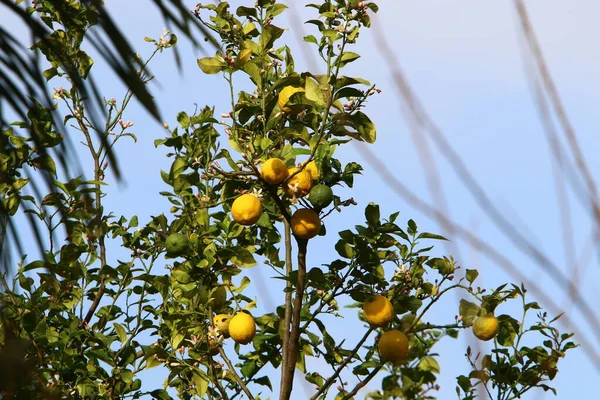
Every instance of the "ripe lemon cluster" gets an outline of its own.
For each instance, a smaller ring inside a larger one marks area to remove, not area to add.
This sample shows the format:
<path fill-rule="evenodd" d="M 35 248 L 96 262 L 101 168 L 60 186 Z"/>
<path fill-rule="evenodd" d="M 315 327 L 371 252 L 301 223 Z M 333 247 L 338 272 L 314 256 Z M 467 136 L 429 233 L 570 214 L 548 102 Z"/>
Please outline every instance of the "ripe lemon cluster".
<path fill-rule="evenodd" d="M 392 329 L 383 333 L 380 338 L 378 344 L 378 348 L 381 359 L 396 364 L 400 363 L 407 356 L 409 349 L 409 341 L 405 333 L 396 329 Z M 380 295 L 374 295 L 364 302 L 363 307 L 364 316 L 368 323 L 374 328 L 386 327 L 393 320 L 394 314 L 393 306 L 387 297 Z"/>
<path fill-rule="evenodd" d="M 230 337 L 236 342 L 244 345 L 250 343 L 253 339 L 256 333 L 256 325 L 254 319 L 250 314 L 243 312 L 238 312 L 233 316 L 226 314 L 218 314 L 213 319 L 214 324 L 225 339 Z"/>
<path fill-rule="evenodd" d="M 333 192 L 327 185 L 319 184 L 313 187 L 313 183 L 319 180 L 320 173 L 314 160 L 307 163 L 301 168 L 288 168 L 283 160 L 276 158 L 272 158 L 265 161 L 261 167 L 261 178 L 270 185 L 283 185 L 284 192 L 290 197 L 299 198 L 310 195 L 309 199 L 317 210 L 327 207 L 333 200 Z M 253 194 L 244 194 L 235 199 L 232 205 L 231 211 L 233 219 L 239 224 L 247 226 L 255 224 L 259 219 L 263 211 L 261 200 Z M 298 209 L 291 217 L 291 229 L 297 237 L 308 240 L 316 236 L 321 228 L 321 221 L 316 211 L 309 208 Z"/>

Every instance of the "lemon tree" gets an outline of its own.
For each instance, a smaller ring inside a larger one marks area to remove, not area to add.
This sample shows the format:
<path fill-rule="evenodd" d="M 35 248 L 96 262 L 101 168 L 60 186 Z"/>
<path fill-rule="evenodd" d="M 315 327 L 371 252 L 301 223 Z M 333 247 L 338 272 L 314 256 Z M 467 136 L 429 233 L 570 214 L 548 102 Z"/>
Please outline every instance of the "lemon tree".
<path fill-rule="evenodd" d="M 463 400 L 473 400 L 479 385 L 493 398 L 516 399 L 533 389 L 548 390 L 567 351 L 577 346 L 534 301 L 529 301 L 525 287 L 507 283 L 493 289 L 476 286 L 477 270 L 463 268 L 451 256 L 435 256 L 432 245 L 445 237 L 420 230 L 412 219 L 400 224 L 398 212 L 383 216 L 377 203 L 366 204 L 362 221 L 347 221 L 347 228 L 334 233 L 329 218 L 357 205 L 353 199 L 335 195 L 349 191 L 363 168 L 356 162 L 343 163 L 338 157 L 339 148 L 354 140 L 373 144 L 378 134 L 365 109 L 379 87 L 360 77 L 350 76 L 346 65 L 361 62 L 353 46 L 370 25 L 377 3 L 353 0 L 329 0 L 307 5 L 314 14 L 306 40 L 323 64 L 319 71 L 297 71 L 291 48 L 280 42 L 285 29 L 277 25 L 287 6 L 274 0 L 258 0 L 235 8 L 223 1 L 199 4 L 191 13 L 219 45 L 215 53 L 197 60 L 199 72 L 222 77 L 223 90 L 231 95 L 228 104 L 184 105 L 163 137 L 154 143 L 167 152 L 171 166 L 160 174 L 168 189 L 159 191 L 171 205 L 159 215 L 119 216 L 105 208 L 108 148 L 118 149 L 119 140 L 135 137 L 124 117 L 128 104 L 136 100 L 129 89 L 121 102 L 104 93 L 106 113 L 99 122 L 86 111 L 90 96 L 78 85 L 94 65 L 81 46 L 103 14 L 95 2 L 70 1 L 57 10 L 54 2 L 36 2 L 29 10 L 52 28 L 47 40 L 33 46 L 48 63 L 45 79 L 62 78 L 69 89 L 57 89 L 50 107 L 39 103 L 9 129 L 2 128 L 1 204 L 11 215 L 21 211 L 44 222 L 48 244 L 39 260 L 24 253 L 13 279 L 0 278 L 0 395 L 4 398 L 128 398 L 181 399 L 293 398 L 300 378 L 311 384 L 310 399 L 419 399 L 435 398 L 440 372 L 439 362 L 440 341 L 470 334 L 482 341 L 481 354 L 465 348 L 465 372 L 457 377 L 456 393 Z M 82 136 L 93 179 L 66 179 L 48 154 L 40 155 L 38 145 L 54 146 L 70 133 Z M 149 60 L 178 43 L 176 36 L 167 31 L 157 39 L 145 38 L 155 49 L 145 58 L 138 54 L 133 61 L 139 68 L 139 86 L 151 82 Z M 20 172 L 29 166 L 51 176 L 52 191 L 30 196 Z M 430 311 L 440 302 L 453 303 L 459 294 L 456 316 L 434 321 Z M 340 317 L 354 324 L 353 334 L 338 338 L 330 328 Z M 164 382 L 142 381 L 144 369 L 160 368 L 166 377 Z M 17 132 L 28 127 L 40 132 L 41 143 L 31 143 Z M 64 133 L 52 130 L 55 109 L 64 111 Z M 251 268 L 261 268 L 269 282 L 252 282 Z M 335 239 L 334 256 L 321 247 L 323 236 Z M 269 311 L 264 298 L 265 286 L 278 302 Z M 515 302 L 523 313 L 511 317 L 506 302 Z M 325 368 L 333 372 L 326 377 L 316 372 Z M 381 388 L 365 393 L 367 384 Z M 531 310 L 540 310 L 533 323 Z M 95 131 L 103 140 L 93 141 Z M 66 231 L 63 240 L 55 232 Z"/>

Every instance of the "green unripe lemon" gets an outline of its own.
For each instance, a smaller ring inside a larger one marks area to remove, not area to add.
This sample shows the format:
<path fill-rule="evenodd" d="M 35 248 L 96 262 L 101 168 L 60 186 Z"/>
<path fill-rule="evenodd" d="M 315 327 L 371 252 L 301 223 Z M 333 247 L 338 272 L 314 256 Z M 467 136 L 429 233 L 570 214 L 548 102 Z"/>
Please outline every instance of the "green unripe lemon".
<path fill-rule="evenodd" d="M 333 193 L 332 189 L 328 186 L 323 184 L 318 184 L 311 189 L 308 199 L 313 206 L 318 209 L 323 209 L 330 205 L 333 201 Z"/>
<path fill-rule="evenodd" d="M 225 287 L 220 284 L 212 294 L 211 308 L 213 312 L 219 312 L 223 308 L 226 303 L 227 299 L 227 293 Z M 198 297 L 199 295 L 199 302 L 204 305 L 207 305 L 209 300 L 209 289 L 202 285 L 199 290 Z"/>
<path fill-rule="evenodd" d="M 167 255 L 176 257 L 185 254 L 189 249 L 189 241 L 186 235 L 179 233 L 173 233 L 168 236 L 166 240 L 165 244 Z"/>

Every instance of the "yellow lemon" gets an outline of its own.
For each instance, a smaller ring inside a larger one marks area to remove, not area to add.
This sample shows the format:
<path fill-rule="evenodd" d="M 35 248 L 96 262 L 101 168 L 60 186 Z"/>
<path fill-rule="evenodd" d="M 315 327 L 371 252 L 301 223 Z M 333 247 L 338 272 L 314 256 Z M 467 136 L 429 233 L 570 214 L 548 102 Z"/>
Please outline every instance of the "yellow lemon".
<path fill-rule="evenodd" d="M 476 319 L 473 325 L 473 332 L 475 336 L 479 339 L 484 341 L 488 341 L 494 338 L 498 333 L 500 328 L 498 319 L 493 316 L 481 316 Z"/>
<path fill-rule="evenodd" d="M 406 358 L 409 348 L 409 342 L 407 336 L 402 332 L 398 330 L 391 330 L 384 333 L 379 340 L 378 347 L 382 360 L 389 361 L 395 364 Z"/>
<path fill-rule="evenodd" d="M 306 196 L 310 191 L 312 187 L 312 178 L 309 172 L 305 169 L 299 172 L 296 172 L 300 169 L 294 167 L 289 169 L 289 175 L 291 178 L 284 184 L 284 188 L 286 192 L 290 197 L 294 197 L 299 198 Z"/>
<path fill-rule="evenodd" d="M 298 113 L 301 109 L 301 107 L 290 107 L 286 106 L 291 96 L 296 93 L 300 92 L 304 92 L 304 89 L 300 87 L 287 86 L 281 90 L 278 96 L 278 105 L 281 110 L 286 113 Z"/>
<path fill-rule="evenodd" d="M 243 194 L 234 201 L 231 208 L 232 218 L 238 223 L 242 225 L 251 225 L 257 222 L 262 213 L 263 209 L 261 201 L 255 196 L 251 194 Z"/>
<path fill-rule="evenodd" d="M 285 163 L 281 159 L 277 158 L 271 158 L 266 161 L 262 164 L 261 173 L 263 179 L 270 184 L 277 185 L 284 181 L 289 175 L 289 171 Z"/>
<path fill-rule="evenodd" d="M 310 239 L 314 237 L 319 233 L 321 226 L 321 221 L 317 213 L 311 209 L 299 209 L 292 215 L 291 222 L 291 227 L 294 234 L 298 237 L 304 239 Z"/>
<path fill-rule="evenodd" d="M 255 321 L 251 315 L 243 312 L 240 312 L 230 319 L 229 324 L 229 333 L 232 339 L 236 342 L 242 344 L 247 344 L 251 342 L 255 335 L 256 331 Z"/>
<path fill-rule="evenodd" d="M 314 160 L 311 161 L 305 165 L 304 169 L 309 172 L 311 176 L 314 181 L 318 181 L 320 177 L 320 173 Z"/>
<path fill-rule="evenodd" d="M 213 321 L 215 325 L 216 326 L 223 337 L 228 338 L 230 337 L 229 331 L 229 327 L 231 316 L 226 314 L 217 314 L 213 319 Z"/>
<path fill-rule="evenodd" d="M 393 307 L 389 299 L 381 295 L 375 295 L 363 303 L 363 309 L 365 318 L 372 327 L 383 327 L 387 325 L 392 321 L 394 314 Z"/>

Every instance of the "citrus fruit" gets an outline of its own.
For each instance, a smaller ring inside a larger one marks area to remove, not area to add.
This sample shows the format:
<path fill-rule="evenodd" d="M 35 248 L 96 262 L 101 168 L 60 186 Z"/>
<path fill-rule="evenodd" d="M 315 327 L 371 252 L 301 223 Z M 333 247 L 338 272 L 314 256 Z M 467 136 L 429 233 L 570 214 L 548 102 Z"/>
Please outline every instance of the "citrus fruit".
<path fill-rule="evenodd" d="M 255 196 L 251 194 L 243 194 L 237 198 L 233 203 L 231 209 L 232 216 L 235 221 L 241 225 L 251 225 L 257 222 L 262 213 L 263 209 L 261 201 Z"/>
<path fill-rule="evenodd" d="M 325 208 L 331 204 L 333 200 L 333 193 L 332 189 L 328 186 L 323 184 L 318 184 L 312 188 L 309 194 L 308 199 L 313 206 L 318 209 L 322 209 Z"/>
<path fill-rule="evenodd" d="M 314 181 L 318 181 L 320 177 L 320 173 L 314 160 L 313 160 L 306 164 L 304 168 L 304 169 L 308 171 L 311 175 L 311 176 Z"/>
<path fill-rule="evenodd" d="M 281 159 L 277 158 L 272 158 L 267 160 L 262 164 L 261 173 L 263 179 L 270 184 L 277 185 L 284 181 L 289 175 L 289 171 L 285 163 Z"/>
<path fill-rule="evenodd" d="M 306 196 L 310 191 L 312 187 L 312 178 L 309 172 L 305 170 L 298 172 L 298 168 L 293 167 L 289 169 L 289 175 L 291 178 L 284 184 L 284 188 L 286 192 L 289 196 L 298 198 Z"/>
<path fill-rule="evenodd" d="M 387 297 L 380 295 L 374 295 L 363 303 L 363 310 L 365 318 L 372 327 L 384 327 L 392 321 L 394 314 L 393 306 Z"/>
<path fill-rule="evenodd" d="M 229 325 L 231 317 L 230 315 L 224 314 L 217 314 L 213 319 L 213 321 L 215 325 L 223 336 L 223 337 L 227 338 L 230 336 L 229 331 Z"/>
<path fill-rule="evenodd" d="M 302 107 L 298 107 L 292 106 L 293 107 L 286 106 L 291 96 L 296 93 L 300 92 L 304 92 L 304 89 L 300 87 L 287 86 L 281 90 L 278 96 L 278 105 L 281 110 L 286 113 L 296 113 L 300 111 Z"/>
<path fill-rule="evenodd" d="M 383 334 L 379 340 L 378 345 L 379 353 L 382 359 L 382 360 L 389 361 L 395 364 L 404 359 L 408 353 L 409 347 L 408 337 L 402 332 L 398 330 L 389 330 Z"/>
<path fill-rule="evenodd" d="M 218 353 L 219 355 L 219 346 L 217 342 L 213 339 L 209 339 L 208 344 L 209 342 L 209 354 L 212 356 L 216 356 Z"/>
<path fill-rule="evenodd" d="M 171 233 L 167 238 L 165 243 L 166 251 L 169 256 L 179 256 L 185 254 L 189 249 L 189 241 L 186 235 L 179 233 Z"/>
<path fill-rule="evenodd" d="M 226 290 L 224 286 L 221 285 L 216 288 L 212 295 L 212 311 L 213 311 L 217 312 L 221 310 L 226 303 L 227 299 L 227 294 Z"/>
<path fill-rule="evenodd" d="M 212 311 L 217 312 L 221 310 L 226 303 L 227 299 L 227 295 L 225 287 L 219 284 L 215 290 L 212 295 L 211 307 Z M 209 299 L 209 290 L 204 286 L 200 286 L 198 293 L 198 300 L 200 304 L 204 305 L 208 305 Z"/>
<path fill-rule="evenodd" d="M 236 342 L 242 344 L 247 344 L 251 342 L 254 337 L 256 332 L 255 321 L 251 315 L 243 312 L 240 312 L 230 319 L 229 324 L 229 333 L 232 339 Z"/>
<path fill-rule="evenodd" d="M 321 221 L 317 213 L 311 209 L 299 209 L 292 215 L 291 222 L 291 227 L 294 234 L 298 237 L 304 239 L 310 239 L 316 236 L 319 232 L 321 228 Z"/>
<path fill-rule="evenodd" d="M 493 316 L 481 316 L 476 319 L 473 325 L 473 332 L 475 336 L 479 339 L 484 341 L 488 341 L 494 338 L 498 333 L 500 328 L 499 323 L 497 318 Z"/>

